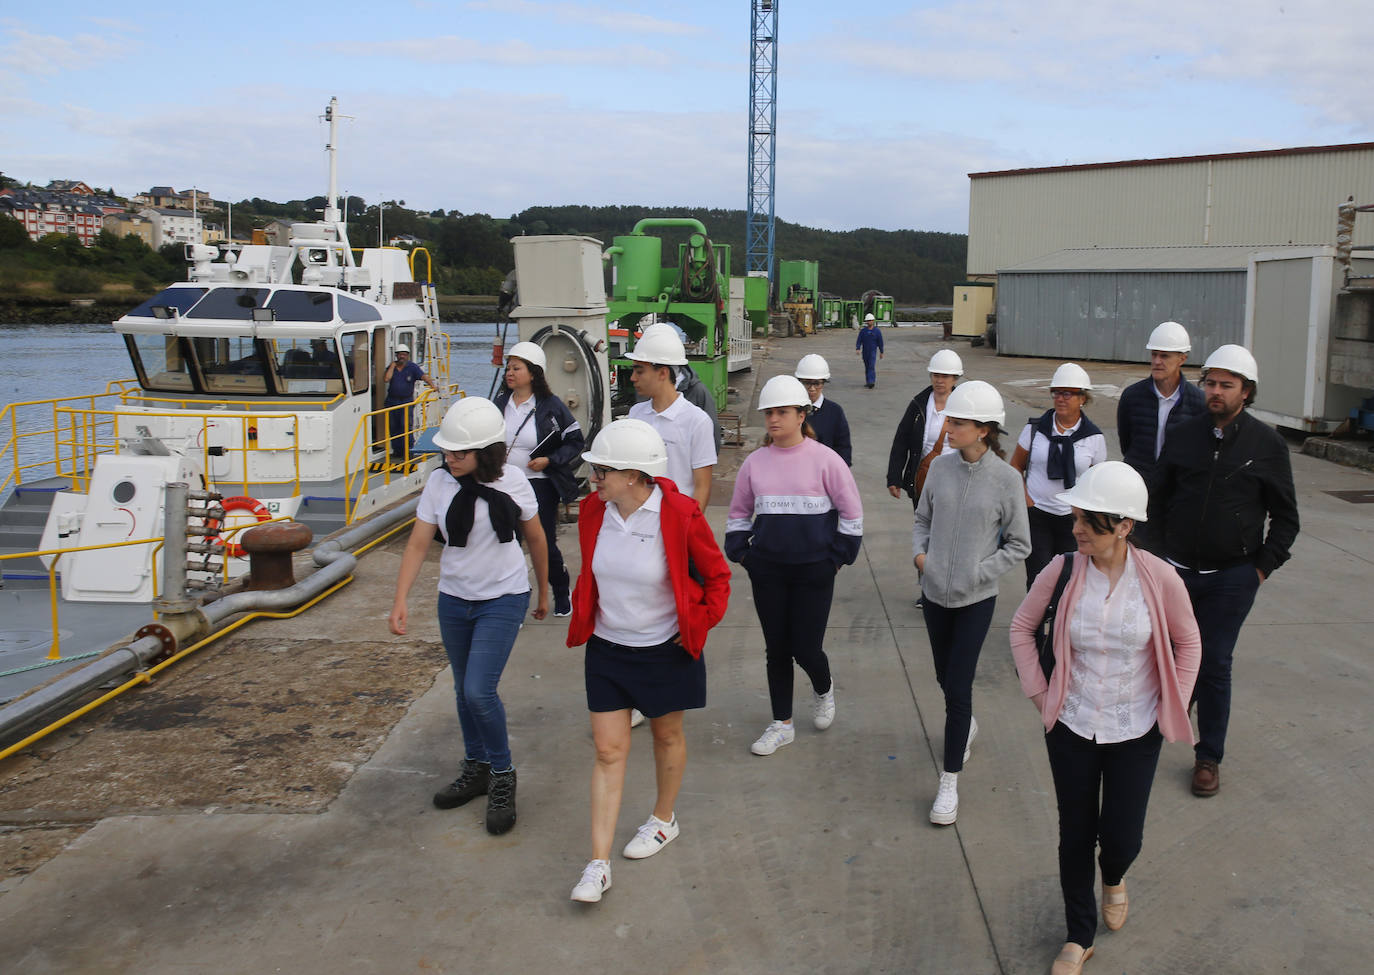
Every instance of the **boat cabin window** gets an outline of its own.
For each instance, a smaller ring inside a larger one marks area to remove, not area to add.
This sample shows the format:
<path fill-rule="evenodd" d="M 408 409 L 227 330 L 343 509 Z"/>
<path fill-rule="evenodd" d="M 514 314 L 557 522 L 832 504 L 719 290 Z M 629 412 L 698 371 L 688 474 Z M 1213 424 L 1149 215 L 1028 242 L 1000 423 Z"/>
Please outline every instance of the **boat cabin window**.
<path fill-rule="evenodd" d="M 263 306 L 269 292 L 268 288 L 247 288 L 222 287 L 213 290 L 202 299 L 185 317 L 201 319 L 251 320 L 253 309 Z"/>
<path fill-rule="evenodd" d="M 361 323 L 380 320 L 381 316 L 377 309 L 360 301 L 343 295 L 337 296 L 339 316 L 345 323 Z"/>
<path fill-rule="evenodd" d="M 332 338 L 279 338 L 270 340 L 269 344 L 273 351 L 279 388 L 288 395 L 311 394 L 337 394 L 344 390 L 343 376 L 336 344 Z"/>
<path fill-rule="evenodd" d="M 262 394 L 267 392 L 266 371 L 257 343 L 251 335 L 216 337 L 194 337 L 190 340 L 203 375 L 206 393 Z"/>
<path fill-rule="evenodd" d="M 169 287 L 148 299 L 127 313 L 127 317 L 153 318 L 157 317 L 152 310 L 155 307 L 175 307 L 182 316 L 201 299 L 208 289 L 203 287 Z"/>
<path fill-rule="evenodd" d="M 343 361 L 348 370 L 350 386 L 353 394 L 364 393 L 369 389 L 370 372 L 368 332 L 352 332 L 342 336 Z"/>
<path fill-rule="evenodd" d="M 267 308 L 274 309 L 276 321 L 315 322 L 328 322 L 334 319 L 333 296 L 330 292 L 312 291 L 276 290 L 267 304 Z"/>
<path fill-rule="evenodd" d="M 174 335 L 152 334 L 125 335 L 124 340 L 140 383 L 145 389 L 163 391 L 188 391 L 194 388 L 189 364 L 183 355 L 179 338 Z"/>

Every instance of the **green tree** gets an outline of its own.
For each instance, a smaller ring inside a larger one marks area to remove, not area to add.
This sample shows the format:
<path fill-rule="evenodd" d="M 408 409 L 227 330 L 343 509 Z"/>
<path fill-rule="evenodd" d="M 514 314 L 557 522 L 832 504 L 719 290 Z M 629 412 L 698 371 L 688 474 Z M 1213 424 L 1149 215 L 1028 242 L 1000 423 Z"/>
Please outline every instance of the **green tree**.
<path fill-rule="evenodd" d="M 0 250 L 9 249 L 17 249 L 27 247 L 31 242 L 27 231 L 19 221 L 6 214 L 0 214 Z"/>

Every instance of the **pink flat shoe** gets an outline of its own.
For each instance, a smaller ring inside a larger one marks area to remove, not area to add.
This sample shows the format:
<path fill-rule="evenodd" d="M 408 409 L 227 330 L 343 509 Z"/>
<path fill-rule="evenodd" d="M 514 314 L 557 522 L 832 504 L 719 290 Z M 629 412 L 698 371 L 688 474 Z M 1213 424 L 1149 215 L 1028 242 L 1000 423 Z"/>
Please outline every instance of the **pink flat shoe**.
<path fill-rule="evenodd" d="M 1086 949 L 1074 942 L 1067 942 L 1051 966 L 1050 975 L 1081 975 L 1085 962 L 1094 954 L 1094 948 L 1090 946 Z"/>

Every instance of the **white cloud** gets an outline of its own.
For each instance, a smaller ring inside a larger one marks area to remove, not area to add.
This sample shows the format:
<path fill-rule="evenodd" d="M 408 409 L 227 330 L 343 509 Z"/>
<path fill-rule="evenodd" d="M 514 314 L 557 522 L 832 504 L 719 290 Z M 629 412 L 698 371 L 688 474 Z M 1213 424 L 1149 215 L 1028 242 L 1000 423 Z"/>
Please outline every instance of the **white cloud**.
<path fill-rule="evenodd" d="M 73 70 L 86 70 L 104 66 L 129 56 L 130 51 L 124 39 L 84 33 L 67 36 L 34 33 L 20 26 L 11 26 L 7 29 L 8 41 L 0 50 L 0 69 L 7 69 L 19 75 L 54 77 Z"/>
<path fill-rule="evenodd" d="M 603 67 L 608 64 L 645 67 L 655 65 L 660 57 L 656 51 L 644 46 L 593 47 L 553 49 L 537 47 L 525 41 L 513 40 L 497 45 L 455 35 L 398 40 L 324 42 L 316 45 L 317 49 L 354 57 L 381 57 L 438 64 L 483 64 L 511 68 L 560 66 Z"/>
<path fill-rule="evenodd" d="M 532 0 L 475 0 L 465 5 L 467 9 L 499 13 L 503 16 L 520 16 L 540 20 L 552 19 L 563 22 L 583 24 L 606 32 L 625 33 L 642 33 L 679 36 L 692 36 L 707 33 L 706 29 L 697 24 L 654 17 L 634 11 L 595 5 L 565 2 L 543 3 Z"/>

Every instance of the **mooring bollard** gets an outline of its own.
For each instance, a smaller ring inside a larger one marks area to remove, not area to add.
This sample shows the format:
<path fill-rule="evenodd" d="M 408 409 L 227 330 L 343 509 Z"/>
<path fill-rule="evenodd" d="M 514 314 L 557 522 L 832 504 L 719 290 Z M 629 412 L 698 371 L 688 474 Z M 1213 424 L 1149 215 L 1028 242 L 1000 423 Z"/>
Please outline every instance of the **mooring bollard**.
<path fill-rule="evenodd" d="M 294 522 L 281 522 L 260 525 L 242 532 L 240 543 L 249 557 L 250 565 L 249 577 L 245 590 L 274 590 L 286 588 L 295 584 L 293 569 L 293 554 L 309 546 L 313 538 L 313 531 L 306 525 Z"/>

